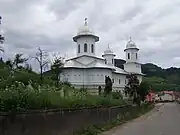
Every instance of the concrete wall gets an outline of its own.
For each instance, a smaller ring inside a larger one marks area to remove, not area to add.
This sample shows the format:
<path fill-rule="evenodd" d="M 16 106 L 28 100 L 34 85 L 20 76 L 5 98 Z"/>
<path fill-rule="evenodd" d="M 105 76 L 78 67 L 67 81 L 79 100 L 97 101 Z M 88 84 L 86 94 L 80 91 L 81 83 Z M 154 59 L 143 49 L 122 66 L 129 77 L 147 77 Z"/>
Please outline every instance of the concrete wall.
<path fill-rule="evenodd" d="M 104 108 L 95 108 L 72 110 L 55 110 L 48 112 L 32 112 L 28 114 L 19 114 L 15 116 L 16 115 L 4 114 L 0 113 L 0 135 L 70 135 L 76 130 L 77 130 L 96 124 L 101 124 L 110 120 L 116 119 L 118 114 L 123 114 L 123 112 L 131 111 L 132 112 L 133 107 L 131 106 L 123 106 L 125 107 Z"/>

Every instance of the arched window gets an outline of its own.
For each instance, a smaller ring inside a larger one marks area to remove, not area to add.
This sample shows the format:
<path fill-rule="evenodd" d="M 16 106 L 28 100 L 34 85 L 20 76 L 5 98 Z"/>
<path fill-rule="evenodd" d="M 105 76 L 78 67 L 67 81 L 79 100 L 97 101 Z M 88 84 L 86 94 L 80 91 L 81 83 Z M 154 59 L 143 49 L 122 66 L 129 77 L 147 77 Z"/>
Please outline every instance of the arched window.
<path fill-rule="evenodd" d="M 84 52 L 87 52 L 87 44 L 85 42 L 84 47 Z"/>
<path fill-rule="evenodd" d="M 130 53 L 128 53 L 128 59 L 130 59 Z"/>
<path fill-rule="evenodd" d="M 91 53 L 94 53 L 94 46 L 95 45 L 91 44 Z"/>
<path fill-rule="evenodd" d="M 80 43 L 78 46 L 78 53 L 80 53 Z"/>

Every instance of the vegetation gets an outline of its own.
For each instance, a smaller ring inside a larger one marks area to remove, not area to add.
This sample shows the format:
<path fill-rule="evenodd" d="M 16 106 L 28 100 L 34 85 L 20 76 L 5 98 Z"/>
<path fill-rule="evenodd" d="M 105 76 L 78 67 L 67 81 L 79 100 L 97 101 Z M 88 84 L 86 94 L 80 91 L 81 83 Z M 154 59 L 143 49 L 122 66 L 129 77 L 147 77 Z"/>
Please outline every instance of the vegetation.
<path fill-rule="evenodd" d="M 104 92 L 105 96 L 109 95 L 112 90 L 112 81 L 110 77 L 109 76 L 105 76 L 105 85 Z"/>
<path fill-rule="evenodd" d="M 22 83 L 18 82 L 15 82 L 14 84 L 4 89 L 0 89 L 0 111 L 11 112 L 24 112 L 31 110 L 42 110 L 60 108 L 78 108 L 87 107 L 108 106 L 115 106 L 124 104 L 123 100 L 115 99 L 111 96 L 107 97 L 99 96 L 94 96 L 90 95 L 86 92 L 81 90 L 81 91 L 68 86 L 58 87 L 46 85 L 41 86 L 33 87 L 30 85 L 26 86 Z"/>
<path fill-rule="evenodd" d="M 120 95 L 115 95 L 115 93 L 110 94 L 105 97 L 103 96 L 95 96 L 89 95 L 85 89 L 81 89 L 79 90 L 74 88 L 68 83 L 59 83 L 57 86 L 57 80 L 52 78 L 47 76 L 43 74 L 41 75 L 37 73 L 33 72 L 29 65 L 27 67 L 27 63 L 23 66 L 24 62 L 26 62 L 26 59 L 21 57 L 24 56 L 20 54 L 16 54 L 13 60 L 4 61 L 0 58 L 0 111 L 7 112 L 26 112 L 32 110 L 42 110 L 60 108 L 78 108 L 87 107 L 110 106 L 115 106 L 125 104 Z M 62 66 L 56 66 L 59 64 L 61 65 L 61 61 L 55 66 L 58 73 L 61 71 L 58 68 Z M 42 75 L 43 77 L 43 81 L 41 81 Z M 49 75 L 54 75 L 53 72 Z"/>
<path fill-rule="evenodd" d="M 150 63 L 145 63 L 147 64 L 142 64 L 142 71 L 145 75 L 146 74 L 145 78 L 142 80 L 149 84 L 151 84 L 151 89 L 154 91 L 171 90 L 180 91 L 180 68 L 171 67 L 171 68 L 164 69 L 154 64 Z M 124 65 L 125 61 L 120 59 L 115 59 L 115 65 L 121 68 L 123 68 L 123 63 Z"/>

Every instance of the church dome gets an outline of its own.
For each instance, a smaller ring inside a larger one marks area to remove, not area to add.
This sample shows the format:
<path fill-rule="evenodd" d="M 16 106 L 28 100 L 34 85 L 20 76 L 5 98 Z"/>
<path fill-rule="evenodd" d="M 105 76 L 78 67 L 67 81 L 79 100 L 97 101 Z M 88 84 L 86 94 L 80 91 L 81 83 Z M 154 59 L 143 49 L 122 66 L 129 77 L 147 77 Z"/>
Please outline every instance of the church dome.
<path fill-rule="evenodd" d="M 99 37 L 95 35 L 92 29 L 90 28 L 89 27 L 87 22 L 87 18 L 85 18 L 85 22 L 83 26 L 78 29 L 77 35 L 73 37 L 73 39 L 76 43 L 77 41 L 77 39 L 83 36 L 93 36 L 91 37 L 95 38 L 96 43 L 98 40 L 99 42 Z"/>
<path fill-rule="evenodd" d="M 139 50 L 136 46 L 135 42 L 132 41 L 131 36 L 130 38 L 126 45 L 126 49 L 123 51 L 126 51 L 128 49 L 135 49 Z"/>
<path fill-rule="evenodd" d="M 136 44 L 133 42 L 131 38 L 130 39 L 127 44 L 126 47 L 127 48 L 136 48 Z"/>
<path fill-rule="evenodd" d="M 103 56 L 106 55 L 110 55 L 108 54 L 112 55 L 116 55 L 114 53 L 109 46 L 109 44 L 106 50 L 105 49 Z"/>
<path fill-rule="evenodd" d="M 85 24 L 81 27 L 78 29 L 77 35 L 86 34 L 94 34 L 93 30 L 89 28 L 89 25 L 88 27 L 87 22 L 85 22 Z"/>
<path fill-rule="evenodd" d="M 132 41 L 131 36 L 130 39 L 127 44 L 126 47 L 126 49 L 131 48 L 137 48 L 135 43 Z"/>

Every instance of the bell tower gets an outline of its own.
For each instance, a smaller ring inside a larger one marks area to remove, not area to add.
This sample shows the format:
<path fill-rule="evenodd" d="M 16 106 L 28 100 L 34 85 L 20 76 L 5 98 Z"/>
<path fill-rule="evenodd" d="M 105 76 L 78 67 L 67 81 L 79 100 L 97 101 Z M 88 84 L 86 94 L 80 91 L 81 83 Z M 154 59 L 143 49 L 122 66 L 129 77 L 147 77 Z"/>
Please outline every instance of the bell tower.
<path fill-rule="evenodd" d="M 125 49 L 124 50 L 126 57 L 126 63 L 124 64 L 124 68 L 127 72 L 134 73 L 140 73 L 141 75 L 141 65 L 138 60 L 138 53 L 139 49 L 137 48 L 135 43 L 132 41 L 131 36 L 127 44 Z"/>

